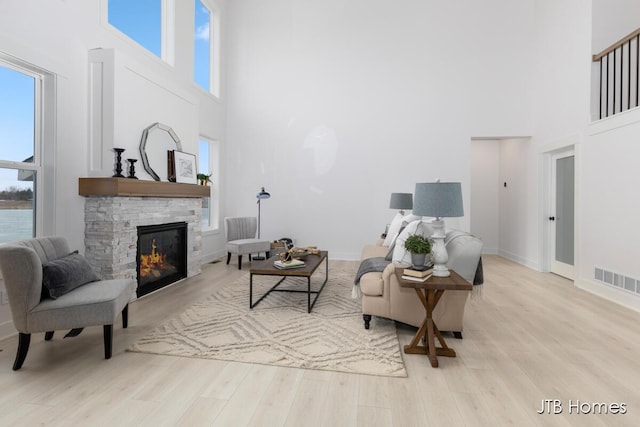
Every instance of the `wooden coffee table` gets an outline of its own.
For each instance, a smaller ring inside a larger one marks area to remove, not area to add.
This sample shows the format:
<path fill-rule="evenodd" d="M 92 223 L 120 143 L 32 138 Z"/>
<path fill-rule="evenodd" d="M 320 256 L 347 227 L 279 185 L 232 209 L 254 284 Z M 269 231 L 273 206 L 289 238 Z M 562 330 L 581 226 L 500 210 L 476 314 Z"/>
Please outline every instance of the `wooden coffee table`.
<path fill-rule="evenodd" d="M 252 309 L 268 295 L 272 292 L 284 292 L 307 293 L 308 307 L 308 313 L 310 313 L 324 287 L 328 280 L 328 251 L 320 251 L 318 255 L 312 254 L 308 255 L 303 259 L 306 265 L 303 267 L 288 269 L 279 269 L 273 266 L 274 261 L 279 259 L 277 255 L 263 261 L 255 263 L 250 270 L 250 309 Z M 253 304 L 253 275 L 278 276 L 283 277 Z M 284 281 L 289 277 L 307 277 L 307 289 L 276 289 Z M 325 266 L 325 278 L 319 290 L 315 291 L 311 291 L 311 277 L 324 260 Z M 311 301 L 311 294 L 315 294 L 315 298 Z"/>
<path fill-rule="evenodd" d="M 456 357 L 455 351 L 447 345 L 432 317 L 433 311 L 446 289 L 447 290 L 472 290 L 472 285 L 454 271 L 450 270 L 451 275 L 445 278 L 441 277 L 432 277 L 424 282 L 418 282 L 406 280 L 402 278 L 404 268 L 396 268 L 395 272 L 400 286 L 414 288 L 426 311 L 425 319 L 410 344 L 404 346 L 404 352 L 408 354 L 425 354 L 429 356 L 432 367 L 438 367 L 438 363 L 437 356 Z M 420 340 L 424 337 L 427 344 L 427 347 L 419 345 Z M 441 346 L 436 348 L 435 341 L 436 336 Z"/>

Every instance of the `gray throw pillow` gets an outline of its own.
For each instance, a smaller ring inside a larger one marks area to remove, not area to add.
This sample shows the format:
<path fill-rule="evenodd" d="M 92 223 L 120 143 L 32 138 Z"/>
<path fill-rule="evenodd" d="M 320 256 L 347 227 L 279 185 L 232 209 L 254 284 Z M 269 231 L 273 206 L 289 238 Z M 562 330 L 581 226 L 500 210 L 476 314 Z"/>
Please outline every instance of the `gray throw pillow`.
<path fill-rule="evenodd" d="M 85 284 L 95 281 L 100 280 L 84 257 L 77 252 L 79 251 L 74 251 L 68 255 L 58 259 L 43 263 L 43 288 L 47 288 L 50 298 L 55 299 Z"/>

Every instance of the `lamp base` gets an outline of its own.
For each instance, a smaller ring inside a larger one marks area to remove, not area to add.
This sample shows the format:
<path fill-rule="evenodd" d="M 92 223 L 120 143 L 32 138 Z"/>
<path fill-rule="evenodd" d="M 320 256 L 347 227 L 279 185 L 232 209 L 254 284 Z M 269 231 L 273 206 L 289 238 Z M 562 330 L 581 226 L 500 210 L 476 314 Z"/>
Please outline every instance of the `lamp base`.
<path fill-rule="evenodd" d="M 432 275 L 436 277 L 449 277 L 450 273 L 446 265 L 448 261 L 448 254 L 444 242 L 445 238 L 444 225 L 444 221 L 438 217 L 436 220 L 432 221 L 432 224 L 434 231 L 432 238 L 434 242 L 432 250 L 434 266 Z"/>
<path fill-rule="evenodd" d="M 436 277 L 448 277 L 450 276 L 450 272 L 446 266 L 438 265 L 434 265 L 434 267 L 432 275 Z"/>

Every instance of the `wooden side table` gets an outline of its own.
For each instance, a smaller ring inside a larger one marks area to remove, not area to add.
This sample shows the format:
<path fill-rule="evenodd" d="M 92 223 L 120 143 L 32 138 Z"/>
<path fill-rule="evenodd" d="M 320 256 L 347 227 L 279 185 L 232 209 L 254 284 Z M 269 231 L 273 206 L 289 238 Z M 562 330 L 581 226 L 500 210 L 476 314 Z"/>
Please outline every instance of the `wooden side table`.
<path fill-rule="evenodd" d="M 429 356 L 432 367 L 438 367 L 438 363 L 437 356 L 456 357 L 455 351 L 447 345 L 432 317 L 433 311 L 446 289 L 447 290 L 472 290 L 472 285 L 454 271 L 450 269 L 451 275 L 445 278 L 441 277 L 431 277 L 424 282 L 419 282 L 407 280 L 402 278 L 404 268 L 396 268 L 395 272 L 400 286 L 414 288 L 426 311 L 426 315 L 424 321 L 409 345 L 405 345 L 404 352 L 408 354 L 424 354 Z M 424 337 L 428 347 L 419 345 L 420 340 Z M 441 346 L 436 348 L 435 342 L 436 336 Z"/>

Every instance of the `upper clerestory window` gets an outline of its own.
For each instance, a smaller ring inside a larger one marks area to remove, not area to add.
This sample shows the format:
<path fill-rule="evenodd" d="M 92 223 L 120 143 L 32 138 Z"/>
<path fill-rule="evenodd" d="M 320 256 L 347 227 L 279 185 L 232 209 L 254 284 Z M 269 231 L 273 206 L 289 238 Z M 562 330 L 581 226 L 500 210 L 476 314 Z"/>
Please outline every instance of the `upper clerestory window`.
<path fill-rule="evenodd" d="M 194 32 L 194 82 L 204 90 L 218 97 L 220 96 L 220 14 L 213 1 L 209 0 L 195 0 Z"/>
<path fill-rule="evenodd" d="M 174 54 L 173 49 L 174 18 L 174 0 L 108 0 L 108 23 L 153 54 L 172 65 Z"/>

